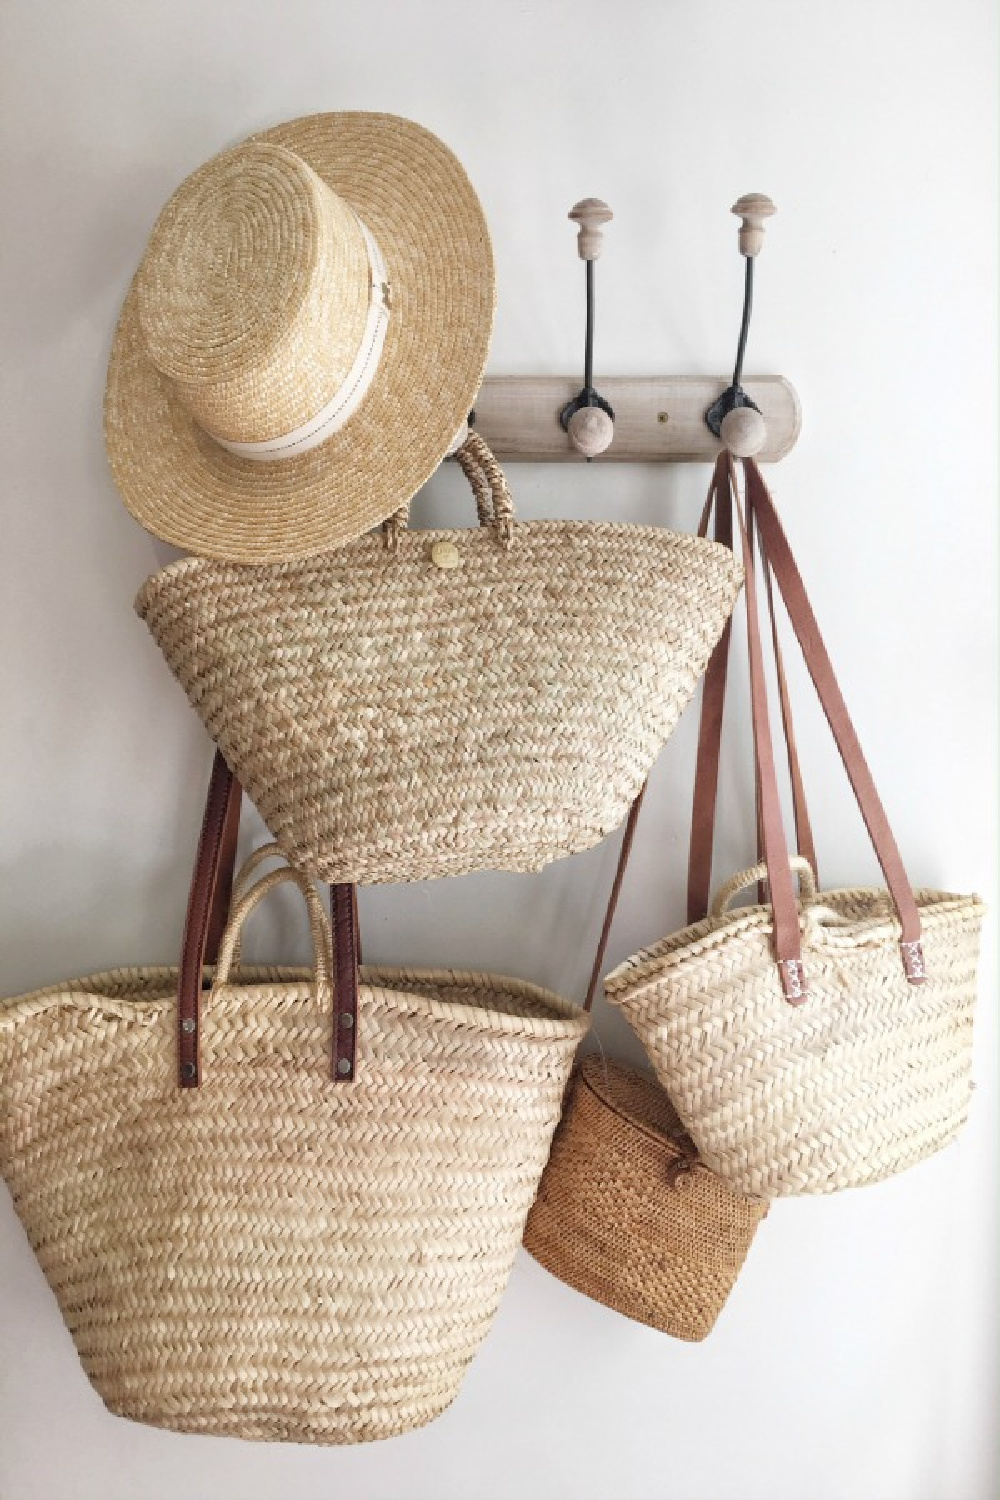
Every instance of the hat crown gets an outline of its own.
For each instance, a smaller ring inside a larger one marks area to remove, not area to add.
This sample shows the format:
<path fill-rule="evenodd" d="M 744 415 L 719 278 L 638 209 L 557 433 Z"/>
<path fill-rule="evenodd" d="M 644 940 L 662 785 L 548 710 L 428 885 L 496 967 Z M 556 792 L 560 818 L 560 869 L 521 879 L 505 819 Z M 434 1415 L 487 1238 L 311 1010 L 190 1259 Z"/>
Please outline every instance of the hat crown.
<path fill-rule="evenodd" d="M 137 277 L 139 320 L 148 355 L 199 425 L 214 436 L 239 442 L 260 442 L 284 434 L 314 416 L 343 382 L 362 341 L 370 298 L 369 260 L 361 227 L 352 209 L 295 153 L 273 143 L 257 142 L 234 148 L 200 168 L 180 186 L 159 217 Z"/>

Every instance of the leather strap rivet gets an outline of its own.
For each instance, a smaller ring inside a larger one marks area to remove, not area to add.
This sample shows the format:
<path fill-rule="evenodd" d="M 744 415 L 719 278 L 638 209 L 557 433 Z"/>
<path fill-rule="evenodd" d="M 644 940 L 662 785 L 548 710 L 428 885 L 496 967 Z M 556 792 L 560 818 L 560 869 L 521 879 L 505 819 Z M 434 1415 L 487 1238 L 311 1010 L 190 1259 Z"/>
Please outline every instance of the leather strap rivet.
<path fill-rule="evenodd" d="M 197 1071 L 194 1063 L 185 1063 L 182 1067 L 182 1077 L 186 1080 L 195 1080 Z"/>
<path fill-rule="evenodd" d="M 339 1060 L 337 1066 L 337 1070 L 340 1075 L 345 1076 L 351 1073 L 352 1069 L 350 1060 L 346 1057 Z"/>
<path fill-rule="evenodd" d="M 191 1034 L 195 1032 L 196 1026 L 196 1021 L 192 1018 L 186 1018 L 181 1022 L 183 1032 L 187 1034 Z"/>
<path fill-rule="evenodd" d="M 354 1024 L 354 1016 L 348 1012 L 346 1012 L 340 1015 L 340 1024 L 342 1028 L 349 1030 L 353 1028 Z"/>

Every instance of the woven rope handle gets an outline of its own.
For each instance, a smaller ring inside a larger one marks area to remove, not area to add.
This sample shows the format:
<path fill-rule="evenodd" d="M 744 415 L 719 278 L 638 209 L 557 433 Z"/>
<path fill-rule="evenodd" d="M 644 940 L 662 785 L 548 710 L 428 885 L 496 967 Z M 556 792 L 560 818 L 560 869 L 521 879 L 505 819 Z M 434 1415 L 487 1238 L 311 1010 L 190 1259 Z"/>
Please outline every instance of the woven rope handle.
<path fill-rule="evenodd" d="M 484 439 L 471 429 L 465 442 L 455 455 L 468 478 L 467 464 L 471 461 L 477 465 L 488 482 L 492 502 L 493 524 L 501 541 L 506 546 L 511 545 L 515 516 L 514 503 L 502 468 Z"/>
<path fill-rule="evenodd" d="M 305 897 L 313 946 L 314 960 L 313 968 L 318 996 L 322 1000 L 332 992 L 333 985 L 329 959 L 331 938 L 328 920 L 318 893 L 305 876 L 287 865 L 266 875 L 234 902 L 220 948 L 212 986 L 212 992 L 229 982 L 244 923 L 260 901 L 279 885 L 289 883 L 296 885 Z M 240 873 L 241 880 L 246 867 Z"/>
<path fill-rule="evenodd" d="M 467 449 L 468 437 L 465 444 L 454 454 L 455 459 L 469 483 L 475 499 L 480 527 L 488 527 L 493 523 L 494 515 L 492 492 L 489 479 L 478 463 L 471 449 Z"/>
<path fill-rule="evenodd" d="M 512 544 L 515 513 L 513 501 L 503 470 L 483 438 L 476 432 L 470 431 L 461 446 L 455 451 L 454 456 L 470 485 L 475 499 L 480 527 L 492 528 L 503 546 L 507 548 Z M 397 552 L 401 533 L 408 525 L 410 502 L 406 501 L 382 524 L 386 550 Z"/>
<path fill-rule="evenodd" d="M 767 864 L 762 861 L 756 865 L 735 875 L 718 890 L 712 903 L 710 915 L 713 920 L 724 915 L 733 899 L 743 890 L 755 884 L 759 884 L 767 879 Z M 799 876 L 800 897 L 803 902 L 812 902 L 816 898 L 817 888 L 813 870 L 808 860 L 796 855 L 791 857 L 789 863 L 790 869 Z"/>
<path fill-rule="evenodd" d="M 287 862 L 279 845 L 272 841 L 251 852 L 247 857 L 234 878 L 231 895 L 226 917 L 227 923 L 232 909 L 253 885 L 252 876 L 262 865 L 272 858 L 282 859 L 283 864 Z M 242 935 L 237 937 L 230 965 L 231 969 L 239 968 L 241 961 L 241 949 Z"/>
<path fill-rule="evenodd" d="M 278 843 L 272 841 L 251 852 L 244 861 L 234 879 L 231 900 L 231 908 L 247 893 L 253 883 L 250 878 L 261 865 L 271 858 L 286 859 Z"/>

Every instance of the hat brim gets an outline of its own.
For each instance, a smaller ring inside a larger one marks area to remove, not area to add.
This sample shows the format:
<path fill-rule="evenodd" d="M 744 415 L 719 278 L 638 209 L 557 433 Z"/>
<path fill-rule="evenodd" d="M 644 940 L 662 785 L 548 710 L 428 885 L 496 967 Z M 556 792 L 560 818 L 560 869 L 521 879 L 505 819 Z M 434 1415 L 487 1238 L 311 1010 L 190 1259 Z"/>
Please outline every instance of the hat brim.
<path fill-rule="evenodd" d="M 267 130 L 251 139 L 281 144 L 301 157 L 355 210 L 376 237 L 387 263 L 393 304 L 377 375 L 362 405 L 343 428 L 307 454 L 279 461 L 258 462 L 234 456 L 201 431 L 147 355 L 139 324 L 135 282 L 128 292 L 113 342 L 105 400 L 105 435 L 113 476 L 127 508 L 145 528 L 164 540 L 204 556 L 255 563 L 295 559 L 338 547 L 384 520 L 415 493 L 438 466 L 465 418 L 482 381 L 493 324 L 496 290 L 492 250 L 483 210 L 461 164 L 439 139 L 408 120 L 385 114 L 350 112 L 308 116 Z"/>

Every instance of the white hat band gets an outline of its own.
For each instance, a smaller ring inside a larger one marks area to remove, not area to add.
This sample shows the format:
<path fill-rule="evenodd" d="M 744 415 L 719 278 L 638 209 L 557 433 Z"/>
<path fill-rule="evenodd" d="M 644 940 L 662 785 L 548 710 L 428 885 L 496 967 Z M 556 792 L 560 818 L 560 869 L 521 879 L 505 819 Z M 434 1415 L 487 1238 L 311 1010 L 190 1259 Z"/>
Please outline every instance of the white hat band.
<path fill-rule="evenodd" d="M 344 381 L 323 408 L 306 422 L 290 432 L 278 437 L 257 442 L 236 442 L 220 437 L 206 429 L 215 442 L 237 456 L 255 461 L 273 461 L 297 456 L 319 445 L 344 426 L 360 405 L 373 381 L 383 349 L 389 319 L 391 295 L 387 269 L 380 247 L 368 227 L 358 218 L 369 261 L 370 298 L 366 322 L 358 353 Z"/>

